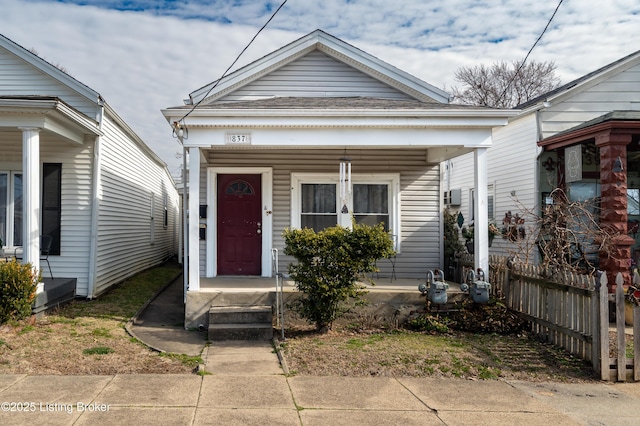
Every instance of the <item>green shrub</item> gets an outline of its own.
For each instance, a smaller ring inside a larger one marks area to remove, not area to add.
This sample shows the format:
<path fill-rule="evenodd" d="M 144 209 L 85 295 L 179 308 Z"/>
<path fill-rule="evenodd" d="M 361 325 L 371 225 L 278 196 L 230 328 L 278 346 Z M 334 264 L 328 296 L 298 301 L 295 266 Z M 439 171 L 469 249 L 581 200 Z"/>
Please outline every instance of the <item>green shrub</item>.
<path fill-rule="evenodd" d="M 356 282 L 364 275 L 376 270 L 376 260 L 394 255 L 393 242 L 389 234 L 382 225 L 371 226 L 354 224 L 352 229 L 336 226 L 316 233 L 313 229 L 285 230 L 284 234 L 285 244 L 284 254 L 293 256 L 298 262 L 289 266 L 289 273 L 302 295 L 294 304 L 294 309 L 310 323 L 315 324 L 318 330 L 330 329 L 334 321 L 348 310 L 348 302 L 361 302 L 361 296 L 365 294 L 364 287 Z"/>
<path fill-rule="evenodd" d="M 32 303 L 35 297 L 36 287 L 39 281 L 39 275 L 34 272 L 30 264 L 21 264 L 14 260 L 6 263 L 0 263 L 0 324 L 12 320 L 20 320 L 31 315 L 32 309 Z"/>

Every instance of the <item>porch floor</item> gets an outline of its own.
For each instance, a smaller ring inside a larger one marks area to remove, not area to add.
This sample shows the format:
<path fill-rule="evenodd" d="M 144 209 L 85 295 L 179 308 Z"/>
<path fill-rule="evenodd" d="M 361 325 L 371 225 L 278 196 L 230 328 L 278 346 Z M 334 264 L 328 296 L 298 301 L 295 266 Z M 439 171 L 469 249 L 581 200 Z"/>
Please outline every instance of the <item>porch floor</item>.
<path fill-rule="evenodd" d="M 276 277 L 238 276 L 221 276 L 212 278 L 200 277 L 200 292 L 270 292 L 276 290 Z M 388 277 L 373 278 L 374 285 L 366 281 L 360 283 L 364 284 L 369 292 L 412 292 L 419 293 L 418 289 L 418 285 L 425 282 L 425 279 L 415 278 L 400 278 L 392 280 Z M 283 283 L 283 292 L 296 292 L 294 280 L 284 278 Z"/>

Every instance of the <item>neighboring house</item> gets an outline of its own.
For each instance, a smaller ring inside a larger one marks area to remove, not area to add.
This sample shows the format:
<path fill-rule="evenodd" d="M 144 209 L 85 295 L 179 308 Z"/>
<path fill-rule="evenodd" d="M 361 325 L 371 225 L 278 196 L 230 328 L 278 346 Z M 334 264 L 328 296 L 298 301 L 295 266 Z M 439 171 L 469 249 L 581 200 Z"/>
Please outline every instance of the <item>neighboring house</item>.
<path fill-rule="evenodd" d="M 75 282 L 75 297 L 92 298 L 135 273 L 160 263 L 177 253 L 178 198 L 174 183 L 165 165 L 97 93 L 54 66 L 6 38 L 0 35 L 0 236 L 4 242 L 4 256 L 13 256 L 16 252 L 42 272 L 45 294 L 65 277 Z M 55 280 L 51 280 L 48 265 L 39 259 L 41 235 L 53 237 L 49 260 Z"/>
<path fill-rule="evenodd" d="M 424 278 L 427 270 L 443 267 L 441 162 L 466 152 L 474 152 L 477 160 L 471 167 L 480 181 L 486 182 L 485 154 L 491 145 L 491 128 L 505 124 L 512 111 L 450 105 L 448 94 L 324 32 L 318 30 L 190 94 L 187 105 L 165 109 L 163 113 L 170 123 L 179 122 L 189 158 L 188 204 L 189 218 L 187 313 L 186 327 L 207 323 L 205 314 L 214 295 L 209 278 L 224 276 L 272 276 L 271 252 L 284 247 L 283 229 L 309 227 L 318 230 L 335 224 L 350 226 L 352 214 L 358 222 L 373 224 L 383 222 L 396 241 L 395 273 L 398 278 Z M 486 237 L 476 255 L 479 266 L 489 262 Z M 351 172 L 351 185 L 340 183 L 339 172 L 341 160 Z M 284 272 L 291 258 L 280 256 L 280 270 Z M 481 206 L 477 214 L 486 215 Z M 390 267 L 380 261 L 380 268 Z"/>
<path fill-rule="evenodd" d="M 608 259 L 600 259 L 600 267 L 609 271 L 622 271 L 629 283 L 629 259 L 640 249 L 637 234 L 632 228 L 640 216 L 638 209 L 639 175 L 640 168 L 638 126 L 640 115 L 640 50 L 519 106 L 520 114 L 509 119 L 508 126 L 494 129 L 492 147 L 487 154 L 489 167 L 488 175 L 489 217 L 499 228 L 510 227 L 527 231 L 532 224 L 530 219 L 523 211 L 527 210 L 540 215 L 549 193 L 556 187 L 564 188 L 571 200 L 599 199 L 602 210 L 601 226 L 612 226 L 629 236 L 618 241 L 623 245 L 614 266 Z M 474 164 L 471 156 L 465 155 L 443 163 L 448 172 L 446 189 L 461 194 L 460 202 L 450 206 L 451 210 L 460 212 L 472 221 L 471 207 L 475 185 L 467 170 Z M 495 240 L 490 249 L 490 253 L 504 255 L 519 254 L 523 260 L 538 261 L 535 245 L 523 246 L 523 237 L 519 234 L 515 243 L 503 237 Z M 610 173 L 619 156 L 622 172 Z M 565 153 L 566 148 L 575 161 L 567 168 Z M 516 224 L 515 214 L 525 218 L 525 223 Z M 511 224 L 503 224 L 503 219 L 511 212 Z M 631 225 L 627 231 L 627 220 Z"/>

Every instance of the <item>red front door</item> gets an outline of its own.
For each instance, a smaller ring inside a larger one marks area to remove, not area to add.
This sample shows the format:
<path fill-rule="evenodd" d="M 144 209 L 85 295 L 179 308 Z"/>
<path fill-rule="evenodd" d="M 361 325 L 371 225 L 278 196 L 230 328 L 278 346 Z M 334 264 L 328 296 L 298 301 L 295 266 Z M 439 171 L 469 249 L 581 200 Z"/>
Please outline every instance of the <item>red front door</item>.
<path fill-rule="evenodd" d="M 217 188 L 218 193 L 217 228 L 218 275 L 261 275 L 262 238 L 261 195 L 261 175 L 233 175 L 219 174 Z"/>

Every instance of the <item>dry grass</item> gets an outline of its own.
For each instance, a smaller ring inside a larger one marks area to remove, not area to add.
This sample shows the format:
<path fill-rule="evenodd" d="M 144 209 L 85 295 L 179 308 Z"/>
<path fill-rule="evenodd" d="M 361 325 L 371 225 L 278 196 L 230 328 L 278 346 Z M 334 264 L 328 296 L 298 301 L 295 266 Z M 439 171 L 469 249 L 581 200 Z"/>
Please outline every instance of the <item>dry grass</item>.
<path fill-rule="evenodd" d="M 476 379 L 510 379 L 536 381 L 580 382 L 596 380 L 589 364 L 549 345 L 537 341 L 525 335 L 516 336 L 486 335 L 465 333 L 443 334 L 432 334 L 398 330 L 364 330 L 352 325 L 340 326 L 326 334 L 318 334 L 310 327 L 290 327 L 286 342 L 282 344 L 284 355 L 291 373 L 297 375 L 428 377 L 438 377 Z"/>
<path fill-rule="evenodd" d="M 37 321 L 33 318 L 16 324 L 6 324 L 0 327 L 0 374 L 47 374 L 86 375 L 132 373 L 191 373 L 196 360 L 183 357 L 165 356 L 151 350 L 131 337 L 123 327 L 126 323 L 149 298 L 175 278 L 181 272 L 176 264 L 169 263 L 142 273 L 126 281 L 102 297 L 90 302 L 75 301 Z"/>
<path fill-rule="evenodd" d="M 333 331 L 321 335 L 298 319 L 288 324 L 287 341 L 281 345 L 291 374 L 306 375 L 435 377 L 453 377 L 473 379 L 508 379 L 573 382 L 594 380 L 590 366 L 560 350 L 525 336 L 504 336 L 460 333 L 450 334 L 434 334 L 411 332 L 386 325 L 373 317 L 362 316 L 336 324 Z M 197 359 L 180 356 L 165 356 L 151 350 L 129 336 L 123 327 L 145 302 L 180 273 L 177 265 L 169 264 L 151 270 L 132 278 L 97 300 L 89 302 L 77 301 L 38 321 L 30 320 L 15 324 L 0 326 L 0 374 L 54 374 L 87 375 L 133 373 L 192 373 Z"/>

